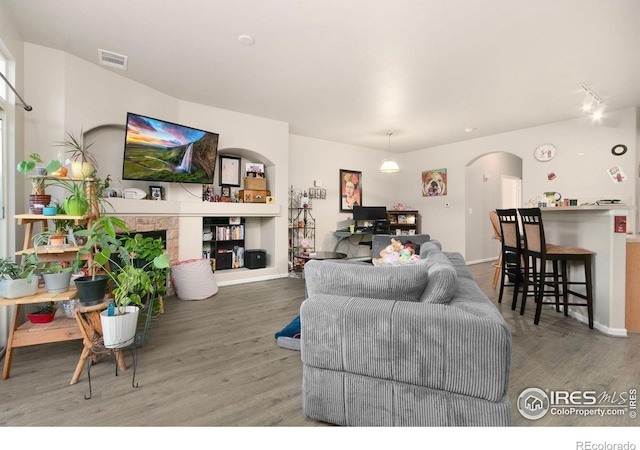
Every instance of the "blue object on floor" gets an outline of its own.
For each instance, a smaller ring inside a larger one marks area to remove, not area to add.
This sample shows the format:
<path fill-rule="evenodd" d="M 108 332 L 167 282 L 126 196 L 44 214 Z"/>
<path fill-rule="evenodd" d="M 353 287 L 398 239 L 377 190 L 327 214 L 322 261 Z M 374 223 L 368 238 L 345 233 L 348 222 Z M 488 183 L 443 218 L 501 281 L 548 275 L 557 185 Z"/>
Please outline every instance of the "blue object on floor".
<path fill-rule="evenodd" d="M 289 337 L 294 338 L 299 338 L 301 330 L 300 320 L 300 316 L 295 317 L 289 324 L 280 331 L 274 334 L 276 339 L 281 336 Z"/>
<path fill-rule="evenodd" d="M 275 334 L 275 338 L 277 342 L 277 345 L 283 348 L 295 350 L 300 350 L 301 328 L 300 320 L 300 316 L 297 316 L 286 326 L 280 331 Z"/>

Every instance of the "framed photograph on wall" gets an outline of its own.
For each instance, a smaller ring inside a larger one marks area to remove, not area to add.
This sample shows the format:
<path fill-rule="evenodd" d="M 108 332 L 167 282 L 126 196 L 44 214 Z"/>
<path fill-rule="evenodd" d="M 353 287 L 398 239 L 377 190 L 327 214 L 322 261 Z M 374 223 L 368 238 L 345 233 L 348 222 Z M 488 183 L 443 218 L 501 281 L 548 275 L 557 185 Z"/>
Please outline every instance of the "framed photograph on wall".
<path fill-rule="evenodd" d="M 160 186 L 150 186 L 150 198 L 153 200 L 162 200 L 163 195 L 163 188 Z"/>
<path fill-rule="evenodd" d="M 447 169 L 445 168 L 422 171 L 421 179 L 422 183 L 422 197 L 435 196 L 442 196 L 447 195 Z"/>
<path fill-rule="evenodd" d="M 240 157 L 220 155 L 220 166 L 219 170 L 220 174 L 219 185 L 221 186 L 226 185 L 239 187 L 241 179 L 241 169 L 240 165 L 241 161 Z"/>
<path fill-rule="evenodd" d="M 362 206 L 362 172 L 352 170 L 340 169 L 340 212 L 347 212 L 353 210 L 354 205 Z"/>

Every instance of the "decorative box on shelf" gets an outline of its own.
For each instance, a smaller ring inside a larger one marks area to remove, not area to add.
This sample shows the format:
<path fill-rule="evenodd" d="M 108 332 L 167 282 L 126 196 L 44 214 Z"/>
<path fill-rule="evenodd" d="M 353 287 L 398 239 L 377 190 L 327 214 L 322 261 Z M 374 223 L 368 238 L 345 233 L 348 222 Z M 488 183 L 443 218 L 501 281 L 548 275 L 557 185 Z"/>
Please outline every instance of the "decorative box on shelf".
<path fill-rule="evenodd" d="M 249 190 L 245 189 L 240 191 L 240 198 L 242 202 L 247 203 L 266 203 L 267 197 L 270 196 L 270 191 L 266 190 Z"/>
<path fill-rule="evenodd" d="M 244 190 L 267 191 L 267 182 L 266 178 L 256 177 L 244 177 Z"/>

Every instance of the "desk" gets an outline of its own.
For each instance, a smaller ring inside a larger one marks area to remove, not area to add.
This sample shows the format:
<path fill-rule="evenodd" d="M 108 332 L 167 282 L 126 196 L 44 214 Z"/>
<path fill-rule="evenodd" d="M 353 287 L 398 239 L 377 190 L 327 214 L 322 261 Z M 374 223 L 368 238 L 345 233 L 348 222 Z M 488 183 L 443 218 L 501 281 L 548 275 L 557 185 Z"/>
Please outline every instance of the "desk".
<path fill-rule="evenodd" d="M 51 294 L 41 287 L 35 295 L 12 299 L 0 298 L 0 306 L 14 306 L 14 312 L 8 339 L 2 378 L 7 379 L 10 375 L 10 371 L 14 347 L 20 347 L 79 339 L 83 338 L 75 319 L 68 318 L 59 310 L 53 321 L 45 324 L 33 324 L 27 321 L 19 326 L 20 310 L 23 305 L 47 302 L 58 302 L 75 299 L 77 295 L 76 287 L 71 287 L 67 292 L 56 294 Z"/>
<path fill-rule="evenodd" d="M 371 240 L 374 233 L 372 231 L 360 232 L 356 232 L 352 233 L 349 231 L 335 231 L 334 234 L 338 239 L 334 247 L 334 252 L 337 252 L 340 244 L 345 240 L 349 240 L 353 237 L 359 237 L 358 245 L 370 244 Z M 365 241 L 362 239 L 366 236 L 369 236 L 369 240 Z"/>
<path fill-rule="evenodd" d="M 313 253 L 301 254 L 297 254 L 296 257 L 305 261 L 312 260 L 318 260 L 339 259 L 345 259 L 348 255 L 344 253 L 332 252 L 311 252 Z"/>

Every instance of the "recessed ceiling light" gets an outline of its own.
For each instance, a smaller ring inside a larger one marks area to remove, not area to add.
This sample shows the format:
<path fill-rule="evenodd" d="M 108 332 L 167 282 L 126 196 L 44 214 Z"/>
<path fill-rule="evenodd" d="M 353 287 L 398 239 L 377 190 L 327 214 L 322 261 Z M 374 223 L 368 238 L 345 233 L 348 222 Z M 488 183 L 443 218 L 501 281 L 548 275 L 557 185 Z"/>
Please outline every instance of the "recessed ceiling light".
<path fill-rule="evenodd" d="M 252 37 L 248 35 L 241 35 L 238 37 L 238 41 L 242 44 L 248 46 L 250 46 L 254 44 L 255 43 L 255 39 Z"/>
<path fill-rule="evenodd" d="M 468 127 L 467 129 L 466 127 L 464 131 L 468 133 L 472 132 L 477 130 L 477 128 L 472 127 Z"/>

